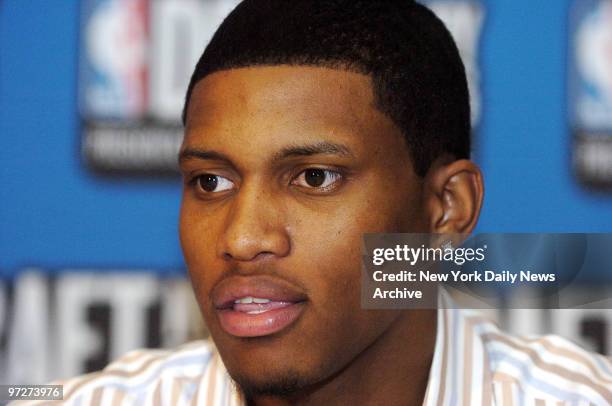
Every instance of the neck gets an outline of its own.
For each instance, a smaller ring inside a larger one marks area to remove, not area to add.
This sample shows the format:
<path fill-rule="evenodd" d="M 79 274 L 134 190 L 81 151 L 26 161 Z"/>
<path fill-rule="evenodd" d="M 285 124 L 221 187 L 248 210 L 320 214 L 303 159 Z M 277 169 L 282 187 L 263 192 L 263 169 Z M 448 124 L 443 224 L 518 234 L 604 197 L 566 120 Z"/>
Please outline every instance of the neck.
<path fill-rule="evenodd" d="M 260 406 L 344 404 L 377 405 L 381 404 L 398 405 L 422 405 L 424 398 L 434 351 L 436 332 L 436 310 L 407 310 L 401 312 L 399 316 L 382 335 L 339 372 L 325 381 L 285 398 L 271 397 L 260 397 L 249 400 L 249 404 Z"/>

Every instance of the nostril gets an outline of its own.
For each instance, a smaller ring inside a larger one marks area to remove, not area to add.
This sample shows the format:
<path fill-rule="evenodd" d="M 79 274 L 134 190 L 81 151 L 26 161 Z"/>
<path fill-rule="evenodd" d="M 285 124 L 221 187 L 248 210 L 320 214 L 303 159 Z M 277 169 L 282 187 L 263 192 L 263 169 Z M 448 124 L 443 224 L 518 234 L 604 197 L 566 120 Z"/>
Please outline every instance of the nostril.
<path fill-rule="evenodd" d="M 230 261 L 234 261 L 245 262 L 261 260 L 271 256 L 272 256 L 276 255 L 272 252 L 267 251 L 263 251 L 258 253 L 251 257 L 245 257 L 235 256 L 233 255 L 229 252 L 224 252 L 222 255 L 223 260 Z"/>

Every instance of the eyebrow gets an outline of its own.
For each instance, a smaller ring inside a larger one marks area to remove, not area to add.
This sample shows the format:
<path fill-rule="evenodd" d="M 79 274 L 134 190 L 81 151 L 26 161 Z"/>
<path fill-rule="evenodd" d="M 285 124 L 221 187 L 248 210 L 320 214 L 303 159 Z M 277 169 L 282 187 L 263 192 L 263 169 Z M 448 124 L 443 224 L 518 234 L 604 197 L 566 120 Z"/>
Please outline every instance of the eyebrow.
<path fill-rule="evenodd" d="M 315 144 L 298 146 L 290 146 L 282 149 L 273 155 L 272 161 L 275 162 L 288 158 L 309 156 L 322 154 L 327 155 L 353 156 L 353 155 L 349 148 L 343 145 L 329 142 L 320 142 Z"/>
<path fill-rule="evenodd" d="M 287 158 L 309 156 L 322 154 L 327 155 L 354 156 L 349 148 L 340 144 L 328 142 L 320 142 L 309 145 L 303 145 L 286 147 L 275 153 L 272 158 L 272 162 L 277 162 Z M 202 150 L 195 148 L 186 148 L 179 153 L 179 163 L 194 159 L 223 161 L 232 164 L 231 160 L 225 155 L 216 151 L 206 150 Z"/>
<path fill-rule="evenodd" d="M 215 151 L 203 150 L 191 148 L 186 148 L 179 153 L 178 161 L 181 163 L 193 159 L 208 160 L 212 160 L 223 161 L 231 164 L 231 160 L 225 155 Z"/>

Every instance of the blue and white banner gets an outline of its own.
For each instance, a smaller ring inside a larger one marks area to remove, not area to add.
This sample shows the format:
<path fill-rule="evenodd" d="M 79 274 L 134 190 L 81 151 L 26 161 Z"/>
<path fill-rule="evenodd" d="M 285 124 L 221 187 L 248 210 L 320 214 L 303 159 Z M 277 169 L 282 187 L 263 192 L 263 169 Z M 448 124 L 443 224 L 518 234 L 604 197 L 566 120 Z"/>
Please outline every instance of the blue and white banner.
<path fill-rule="evenodd" d="M 573 136 L 573 163 L 575 172 L 580 181 L 588 185 L 599 188 L 612 188 L 612 0 L 583 0 L 575 2 L 570 17 L 570 39 L 568 72 L 569 76 L 569 110 L 570 124 Z"/>

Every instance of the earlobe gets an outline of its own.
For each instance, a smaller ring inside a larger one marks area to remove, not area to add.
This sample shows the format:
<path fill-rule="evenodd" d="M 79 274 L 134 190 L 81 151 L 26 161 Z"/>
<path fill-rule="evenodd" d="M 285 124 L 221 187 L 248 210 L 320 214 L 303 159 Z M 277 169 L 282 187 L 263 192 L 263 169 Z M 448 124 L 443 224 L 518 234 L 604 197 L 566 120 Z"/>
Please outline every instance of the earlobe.
<path fill-rule="evenodd" d="M 425 206 L 428 211 L 430 219 L 430 232 L 440 234 L 469 234 L 474 228 L 478 219 L 482 203 L 484 192 L 481 172 L 478 166 L 470 160 L 459 160 L 448 163 L 433 165 L 425 179 L 426 190 L 425 197 Z"/>

